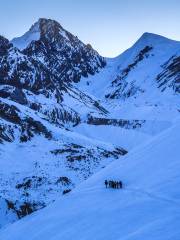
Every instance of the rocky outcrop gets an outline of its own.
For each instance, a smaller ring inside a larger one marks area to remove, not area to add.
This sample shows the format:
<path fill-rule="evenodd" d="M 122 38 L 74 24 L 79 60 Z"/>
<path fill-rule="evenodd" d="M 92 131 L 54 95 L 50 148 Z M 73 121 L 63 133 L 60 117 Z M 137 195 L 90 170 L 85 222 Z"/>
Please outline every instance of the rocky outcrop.
<path fill-rule="evenodd" d="M 160 88 L 162 92 L 166 90 L 167 88 L 172 89 L 176 94 L 180 93 L 180 56 L 173 56 L 164 64 L 163 64 L 162 68 L 163 68 L 162 72 L 159 74 L 158 75 L 156 79 L 158 84 L 158 88 Z"/>

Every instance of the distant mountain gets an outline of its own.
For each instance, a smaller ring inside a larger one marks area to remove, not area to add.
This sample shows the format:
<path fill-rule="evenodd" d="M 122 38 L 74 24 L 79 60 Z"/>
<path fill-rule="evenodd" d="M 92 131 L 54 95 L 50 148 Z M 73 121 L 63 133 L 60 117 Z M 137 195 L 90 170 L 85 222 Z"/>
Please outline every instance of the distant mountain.
<path fill-rule="evenodd" d="M 71 81 L 78 82 L 82 75 L 86 77 L 90 74 L 94 74 L 106 65 L 105 59 L 98 54 L 90 45 L 86 45 L 83 43 L 76 37 L 67 31 L 57 22 L 53 20 L 47 19 L 39 19 L 39 21 L 33 25 L 27 33 L 21 37 L 12 40 L 13 45 L 18 48 L 22 50 L 28 56 L 43 63 L 51 72 L 57 76 L 59 80 L 67 82 Z"/>
<path fill-rule="evenodd" d="M 171 91 L 171 94 L 180 94 L 179 83 L 179 74 L 180 64 L 179 60 L 180 54 L 180 42 L 174 41 L 158 35 L 149 33 L 145 33 L 133 46 L 117 58 L 119 62 L 118 69 L 119 73 L 117 75 L 112 81 L 110 91 L 106 96 L 106 97 L 111 99 L 120 98 L 137 97 L 151 94 L 156 91 L 162 92 Z"/>

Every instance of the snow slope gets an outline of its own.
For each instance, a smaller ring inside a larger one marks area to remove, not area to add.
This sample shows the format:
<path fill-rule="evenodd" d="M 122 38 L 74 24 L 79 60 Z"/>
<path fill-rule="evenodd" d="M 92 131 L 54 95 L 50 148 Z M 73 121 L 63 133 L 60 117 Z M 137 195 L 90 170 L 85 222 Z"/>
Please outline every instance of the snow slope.
<path fill-rule="evenodd" d="M 36 23 L 30 28 L 30 30 L 23 35 L 23 36 L 12 39 L 11 43 L 16 47 L 20 49 L 21 50 L 25 49 L 32 41 L 36 41 L 40 39 L 40 32 L 39 25 L 40 24 Z"/>
<path fill-rule="evenodd" d="M 179 208 L 180 204 L 179 184 L 180 180 L 180 164 L 179 160 L 180 152 L 179 146 L 180 138 L 180 123 L 178 119 L 172 128 L 170 128 L 154 138 L 146 144 L 134 150 L 120 161 L 118 160 L 84 182 L 71 193 L 61 198 L 50 206 L 19 221 L 0 231 L 0 239 L 5 240 L 60 240 L 58 239 L 69 240 L 73 239 L 82 240 L 90 240 L 94 239 L 101 240 L 137 240 L 141 239 L 148 240 L 157 240 L 161 239 L 166 240 L 179 240 L 180 234 L 180 212 Z M 122 180 L 124 184 L 123 190 L 107 189 L 104 186 L 104 179 Z"/>
<path fill-rule="evenodd" d="M 150 33 L 144 33 L 142 36 L 133 46 L 117 57 L 113 59 L 106 59 L 108 65 L 98 73 L 93 76 L 90 76 L 86 79 L 82 78 L 78 85 L 79 89 L 98 98 L 103 105 L 109 112 L 109 118 L 131 120 L 135 119 L 140 120 L 150 121 L 144 130 L 150 134 L 154 131 L 153 128 L 156 128 L 156 134 L 158 129 L 169 127 L 173 119 L 179 115 L 180 104 L 179 103 L 179 94 L 178 89 L 180 85 L 179 82 L 179 70 L 180 66 L 179 62 L 180 50 L 180 42 L 168 39 L 158 35 Z"/>
<path fill-rule="evenodd" d="M 154 34 L 148 33 L 144 33 L 142 36 L 133 46 L 118 57 L 119 65 L 118 64 L 119 73 L 117 77 L 112 81 L 112 85 L 109 90 L 111 98 L 122 98 L 135 97 L 142 100 L 143 97 L 145 101 L 149 101 L 153 102 L 158 101 L 158 96 L 163 96 L 162 99 L 165 99 L 169 95 L 173 95 L 173 86 L 168 82 L 164 82 L 160 88 L 157 82 L 157 75 L 163 71 L 163 65 L 171 58 L 175 56 L 179 56 L 180 52 L 180 42 L 171 40 L 161 36 Z M 165 94 L 161 94 L 162 91 Z"/>
<path fill-rule="evenodd" d="M 98 126 L 83 124 L 81 124 L 76 127 L 75 126 L 75 131 L 84 135 L 92 139 L 102 141 L 109 142 L 116 145 L 121 146 L 125 149 L 131 150 L 131 149 L 148 140 L 151 138 L 151 135 L 140 132 L 133 129 L 124 129 L 120 127 L 114 126 Z"/>
<path fill-rule="evenodd" d="M 117 57 L 110 59 L 106 58 L 107 64 L 106 68 L 101 70 L 101 72 L 93 76 L 90 76 L 86 82 L 83 78 L 82 81 L 78 86 L 84 90 L 91 93 L 96 96 L 97 95 L 100 99 L 109 92 L 111 95 L 113 91 L 117 90 L 121 82 L 127 82 L 127 86 L 118 93 L 117 98 L 121 98 L 125 92 L 135 86 L 146 91 L 143 92 L 138 91 L 133 93 L 132 96 L 135 94 L 137 98 L 140 95 L 146 96 L 147 100 L 154 100 L 153 102 L 158 101 L 152 97 L 162 95 L 160 90 L 156 82 L 156 78 L 159 73 L 163 70 L 163 64 L 165 63 L 172 57 L 180 54 L 180 42 L 172 40 L 156 34 L 148 33 L 144 33 L 136 42 L 132 47 L 128 49 Z M 171 87 L 169 85 L 169 90 L 166 96 L 168 95 L 172 95 Z M 127 74 L 124 78 L 124 70 L 127 70 Z M 112 83 L 115 81 L 116 79 L 116 83 Z"/>

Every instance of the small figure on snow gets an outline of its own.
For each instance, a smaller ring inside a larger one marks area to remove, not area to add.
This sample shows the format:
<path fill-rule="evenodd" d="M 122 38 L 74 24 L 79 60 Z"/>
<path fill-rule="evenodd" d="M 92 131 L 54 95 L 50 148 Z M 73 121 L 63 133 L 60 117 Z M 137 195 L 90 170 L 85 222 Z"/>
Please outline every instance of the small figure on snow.
<path fill-rule="evenodd" d="M 105 179 L 105 183 L 104 181 L 106 188 L 110 187 L 108 188 L 122 189 L 123 188 L 122 181 L 116 181 L 108 180 L 110 181 L 106 180 Z"/>
<path fill-rule="evenodd" d="M 118 184 L 120 189 L 122 189 L 122 181 L 118 181 L 120 182 Z"/>

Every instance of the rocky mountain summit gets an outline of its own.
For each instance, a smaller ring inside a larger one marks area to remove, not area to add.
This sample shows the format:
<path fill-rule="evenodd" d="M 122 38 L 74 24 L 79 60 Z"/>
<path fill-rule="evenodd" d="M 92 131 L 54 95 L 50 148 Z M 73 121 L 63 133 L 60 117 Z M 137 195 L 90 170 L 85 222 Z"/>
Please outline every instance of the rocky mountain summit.
<path fill-rule="evenodd" d="M 98 54 L 90 45 L 86 45 L 79 40 L 78 38 L 67 31 L 57 22 L 53 20 L 47 19 L 39 19 L 39 21 L 33 25 L 30 29 L 28 33 L 21 37 L 16 39 L 12 40 L 12 44 L 22 50 L 21 43 L 26 41 L 25 39 L 27 34 L 32 36 L 31 42 L 27 41 L 26 43 L 27 45 L 24 44 L 23 53 L 29 57 L 31 57 L 35 60 L 39 60 L 41 62 L 50 70 L 52 74 L 56 75 L 62 82 L 77 82 L 80 80 L 81 76 L 88 77 L 88 73 L 89 74 L 93 75 L 106 65 L 105 59 Z M 39 39 L 33 40 L 34 32 L 39 35 Z"/>

